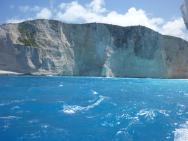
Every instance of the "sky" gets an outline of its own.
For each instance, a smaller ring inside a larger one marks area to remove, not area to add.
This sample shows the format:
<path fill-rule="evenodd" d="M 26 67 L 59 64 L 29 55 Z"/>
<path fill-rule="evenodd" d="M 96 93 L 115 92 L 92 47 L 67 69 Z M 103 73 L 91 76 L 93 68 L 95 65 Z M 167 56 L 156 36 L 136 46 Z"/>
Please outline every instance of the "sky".
<path fill-rule="evenodd" d="M 1 0 L 0 11 L 0 24 L 7 23 L 16 23 L 21 22 L 26 20 L 41 19 L 53 19 L 68 23 L 88 23 L 92 22 L 113 24 L 122 26 L 141 25 L 148 27 L 163 34 L 175 36 L 188 40 L 188 32 L 185 27 L 183 19 L 181 14 L 180 7 L 184 0 Z"/>

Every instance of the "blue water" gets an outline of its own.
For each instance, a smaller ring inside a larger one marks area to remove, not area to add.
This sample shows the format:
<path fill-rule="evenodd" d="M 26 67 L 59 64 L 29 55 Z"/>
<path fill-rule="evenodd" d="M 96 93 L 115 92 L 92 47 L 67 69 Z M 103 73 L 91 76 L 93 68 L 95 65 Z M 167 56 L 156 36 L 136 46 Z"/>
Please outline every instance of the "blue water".
<path fill-rule="evenodd" d="M 27 76 L 23 77 L 0 77 L 0 140 L 3 141 L 188 141 L 188 80 L 171 80 L 149 79 L 131 79 L 95 78 L 73 77 L 32 77 Z"/>

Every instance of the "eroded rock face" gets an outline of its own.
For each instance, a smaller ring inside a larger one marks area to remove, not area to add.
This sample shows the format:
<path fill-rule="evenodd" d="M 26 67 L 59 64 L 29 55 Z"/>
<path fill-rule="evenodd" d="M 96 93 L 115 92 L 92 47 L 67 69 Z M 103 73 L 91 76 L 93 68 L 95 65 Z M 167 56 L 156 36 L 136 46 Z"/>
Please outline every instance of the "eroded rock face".
<path fill-rule="evenodd" d="M 122 27 L 112 25 L 92 23 L 90 24 L 67 24 L 52 20 L 35 20 L 33 21 L 28 21 L 18 24 L 9 24 L 0 26 L 0 70 L 12 71 L 29 74 L 49 74 L 68 75 L 91 76 L 101 76 L 124 77 L 144 77 L 167 78 L 188 78 L 188 42 L 178 38 L 160 35 L 160 34 L 148 28 L 142 26 Z"/>

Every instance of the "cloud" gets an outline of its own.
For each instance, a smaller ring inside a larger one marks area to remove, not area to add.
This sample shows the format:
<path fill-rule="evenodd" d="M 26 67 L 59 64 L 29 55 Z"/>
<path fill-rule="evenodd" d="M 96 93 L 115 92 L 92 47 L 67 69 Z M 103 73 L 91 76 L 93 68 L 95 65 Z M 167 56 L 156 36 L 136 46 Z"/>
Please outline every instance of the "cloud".
<path fill-rule="evenodd" d="M 5 22 L 8 23 L 19 23 L 24 21 L 24 19 L 22 20 L 23 19 L 11 18 L 13 19 L 9 19 Z"/>
<path fill-rule="evenodd" d="M 169 21 L 165 21 L 163 18 L 159 17 L 155 17 L 149 14 L 145 11 L 142 9 L 138 9 L 134 7 L 129 8 L 128 10 L 123 13 L 120 13 L 116 11 L 110 11 L 105 8 L 105 4 L 104 0 L 92 0 L 92 2 L 88 4 L 84 5 L 82 5 L 76 1 L 73 1 L 69 3 L 61 3 L 60 5 L 60 9 L 56 15 L 55 19 L 60 19 L 61 21 L 73 23 L 85 23 L 92 22 L 105 23 L 118 25 L 123 26 L 143 25 L 161 33 L 164 34 L 180 37 L 185 39 L 188 40 L 188 34 L 187 32 L 182 18 L 180 17 L 177 18 Z"/>
<path fill-rule="evenodd" d="M 164 34 L 175 36 L 185 38 L 183 39 L 188 39 L 188 35 L 186 31 L 185 24 L 182 18 L 177 18 L 177 19 L 170 21 L 166 22 L 162 27 L 159 32 L 163 33 Z"/>
<path fill-rule="evenodd" d="M 92 0 L 92 1 L 89 5 L 88 3 L 88 7 L 92 9 L 93 12 L 97 13 L 101 13 L 106 12 L 106 8 L 104 8 L 105 3 L 104 0 Z"/>
<path fill-rule="evenodd" d="M 105 16 L 102 17 L 102 23 L 108 23 L 123 26 L 140 25 L 142 25 L 151 28 L 155 30 L 158 30 L 158 26 L 162 24 L 164 21 L 163 19 L 159 18 L 149 18 L 144 10 L 140 9 L 137 9 L 133 7 L 129 9 L 128 10 L 128 11 L 123 14 L 118 13 L 115 11 L 110 12 Z"/>
<path fill-rule="evenodd" d="M 75 1 L 72 2 L 67 4 L 65 3 L 61 3 L 60 7 L 60 11 L 57 12 L 56 18 L 62 20 L 62 21 L 78 23 L 82 22 L 86 22 L 85 21 L 87 18 L 88 13 L 86 12 L 88 12 L 86 8 L 85 10 L 85 7 L 84 7 L 77 2 Z"/>
<path fill-rule="evenodd" d="M 40 10 L 38 14 L 37 12 L 36 18 L 43 19 L 49 19 L 53 16 L 52 15 L 51 9 L 50 11 L 48 8 L 44 8 Z"/>
<path fill-rule="evenodd" d="M 32 18 L 23 19 L 17 18 L 13 18 L 9 19 L 5 22 L 8 23 L 20 23 L 27 20 L 32 20 Z"/>
<path fill-rule="evenodd" d="M 150 28 L 163 34 L 165 34 L 180 37 L 185 39 L 188 40 L 188 34 L 185 27 L 182 17 L 178 17 L 169 21 L 165 21 L 164 19 L 160 17 L 156 17 L 152 15 L 147 13 L 145 10 L 136 8 L 135 7 L 131 7 L 126 11 L 124 13 L 120 13 L 116 11 L 111 11 L 105 7 L 105 1 L 103 0 L 91 0 L 91 2 L 86 4 L 81 4 L 77 1 L 73 1 L 68 3 L 61 3 L 57 6 L 52 9 L 48 8 L 45 7 L 36 12 L 35 17 L 31 17 L 34 19 L 36 18 L 53 19 L 60 20 L 64 22 L 71 23 L 88 23 L 92 22 L 103 23 L 113 24 L 123 26 L 142 25 Z M 26 7 L 22 7 L 23 12 L 24 11 L 30 11 L 27 9 L 33 9 L 30 7 L 31 8 Z"/>

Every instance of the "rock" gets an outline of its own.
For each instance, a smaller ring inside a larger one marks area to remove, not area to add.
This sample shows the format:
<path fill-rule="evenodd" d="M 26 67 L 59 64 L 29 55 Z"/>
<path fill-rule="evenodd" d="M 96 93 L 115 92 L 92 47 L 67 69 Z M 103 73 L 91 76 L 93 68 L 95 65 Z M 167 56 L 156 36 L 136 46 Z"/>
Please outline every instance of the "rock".
<path fill-rule="evenodd" d="M 27 74 L 48 75 L 63 75 L 86 76 L 96 76 L 119 77 L 140 77 L 163 78 L 188 78 L 188 42 L 176 37 L 166 36 L 160 34 L 148 28 L 142 26 L 122 27 L 113 25 L 93 23 L 87 24 L 67 24 L 53 20 L 34 20 L 16 24 L 5 24 L 0 26 L 0 70 Z"/>
<path fill-rule="evenodd" d="M 188 0 L 184 0 L 184 2 L 181 7 L 181 9 L 184 21 L 187 28 L 188 28 Z"/>

